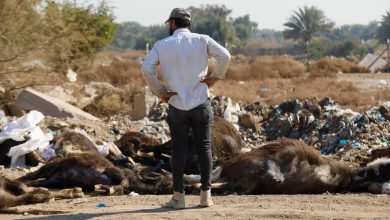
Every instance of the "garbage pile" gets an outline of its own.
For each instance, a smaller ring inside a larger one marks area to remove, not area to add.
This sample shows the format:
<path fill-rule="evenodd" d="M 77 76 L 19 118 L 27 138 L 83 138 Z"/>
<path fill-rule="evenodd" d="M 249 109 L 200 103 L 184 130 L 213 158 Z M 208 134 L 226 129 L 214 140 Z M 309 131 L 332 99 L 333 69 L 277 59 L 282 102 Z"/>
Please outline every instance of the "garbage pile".
<path fill-rule="evenodd" d="M 388 117 L 389 110 L 388 103 L 379 107 L 375 107 L 361 114 L 339 105 L 329 97 L 319 101 L 314 99 L 294 100 L 289 100 L 275 107 L 272 112 L 263 123 L 264 133 L 268 140 L 275 140 L 282 137 L 288 137 L 302 140 L 307 144 L 314 146 L 324 154 L 336 154 L 340 159 L 355 162 L 363 162 L 361 158 L 371 154 L 371 151 L 380 148 L 388 147 L 390 138 Z"/>

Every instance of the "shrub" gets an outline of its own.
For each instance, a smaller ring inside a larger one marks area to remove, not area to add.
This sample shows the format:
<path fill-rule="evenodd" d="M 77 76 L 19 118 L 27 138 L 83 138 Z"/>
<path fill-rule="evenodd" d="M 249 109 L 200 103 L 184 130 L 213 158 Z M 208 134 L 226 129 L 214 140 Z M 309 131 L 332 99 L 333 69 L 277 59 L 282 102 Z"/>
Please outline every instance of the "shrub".
<path fill-rule="evenodd" d="M 299 62 L 295 60 L 289 56 L 268 56 L 252 58 L 247 57 L 241 55 L 233 57 L 229 66 L 226 78 L 229 79 L 244 81 L 256 79 L 277 78 L 290 78 L 303 76 L 305 71 L 303 63 Z"/>
<path fill-rule="evenodd" d="M 368 73 L 369 71 L 365 68 L 353 63 L 343 59 L 330 57 L 326 57 L 310 63 L 308 67 L 308 71 L 310 72 L 310 77 L 315 77 L 332 78 L 336 77 L 336 74 L 340 72 L 345 73 Z"/>

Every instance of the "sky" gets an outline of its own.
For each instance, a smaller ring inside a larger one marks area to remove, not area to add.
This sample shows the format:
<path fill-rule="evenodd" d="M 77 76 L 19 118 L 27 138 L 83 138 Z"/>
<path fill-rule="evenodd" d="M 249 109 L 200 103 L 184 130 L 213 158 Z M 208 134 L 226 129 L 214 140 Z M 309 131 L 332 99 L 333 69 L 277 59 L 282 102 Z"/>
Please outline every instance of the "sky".
<path fill-rule="evenodd" d="M 236 17 L 249 14 L 252 21 L 258 22 L 258 29 L 270 29 L 283 30 L 283 25 L 295 10 L 306 5 L 309 6 L 316 6 L 324 11 L 325 15 L 338 26 L 346 24 L 367 24 L 371 21 L 375 20 L 380 21 L 385 13 L 390 10 L 390 0 L 108 0 L 109 4 L 113 7 L 117 22 L 130 21 L 135 21 L 146 26 L 154 24 L 163 24 L 169 15 L 172 9 L 176 7 L 185 7 L 194 6 L 198 7 L 203 4 L 224 4 L 227 8 L 232 9 L 232 17 Z M 77 2 L 86 2 L 90 3 L 99 2 L 96 0 L 77 0 Z"/>

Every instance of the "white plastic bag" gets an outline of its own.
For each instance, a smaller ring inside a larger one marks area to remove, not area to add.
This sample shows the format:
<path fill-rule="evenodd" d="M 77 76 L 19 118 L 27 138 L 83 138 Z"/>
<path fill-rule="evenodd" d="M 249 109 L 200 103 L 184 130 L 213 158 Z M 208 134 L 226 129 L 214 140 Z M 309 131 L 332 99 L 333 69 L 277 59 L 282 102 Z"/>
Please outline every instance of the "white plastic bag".
<path fill-rule="evenodd" d="M 15 146 L 11 148 L 8 154 L 11 158 L 11 167 L 24 166 L 25 166 L 25 155 L 38 149 L 43 149 L 48 147 L 49 146 L 49 142 L 53 139 L 53 135 L 51 133 L 45 134 L 43 132 L 40 127 L 36 127 L 32 128 L 28 136 L 29 136 L 29 140 L 26 142 L 22 144 Z"/>
<path fill-rule="evenodd" d="M 73 130 L 75 131 L 73 132 L 76 132 L 82 134 L 84 136 L 93 143 L 95 147 L 101 155 L 106 156 L 109 154 L 109 144 L 108 146 L 105 142 L 104 145 L 96 145 L 93 139 L 90 137 L 89 136 L 85 131 L 86 130 L 84 130 L 77 128 Z"/>
<path fill-rule="evenodd" d="M 76 82 L 77 80 L 77 76 L 78 76 L 76 72 L 75 72 L 71 69 L 69 68 L 67 71 L 66 77 L 68 78 L 69 82 Z"/>
<path fill-rule="evenodd" d="M 0 133 L 0 144 L 4 142 L 4 141 L 8 139 L 12 139 L 16 141 L 23 141 L 24 139 L 24 134 L 32 129 L 43 119 L 44 119 L 44 115 L 40 112 L 34 110 L 23 116 L 15 120 L 8 123 L 4 126 L 4 130 Z"/>

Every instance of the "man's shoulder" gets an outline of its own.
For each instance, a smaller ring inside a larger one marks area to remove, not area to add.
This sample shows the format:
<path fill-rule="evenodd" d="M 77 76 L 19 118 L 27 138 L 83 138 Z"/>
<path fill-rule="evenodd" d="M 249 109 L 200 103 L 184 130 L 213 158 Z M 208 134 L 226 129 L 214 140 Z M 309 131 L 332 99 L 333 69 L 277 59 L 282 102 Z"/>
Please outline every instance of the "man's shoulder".
<path fill-rule="evenodd" d="M 201 38 L 207 40 L 210 38 L 209 36 L 205 34 L 201 34 L 192 32 L 190 32 L 190 36 L 198 38 Z"/>

